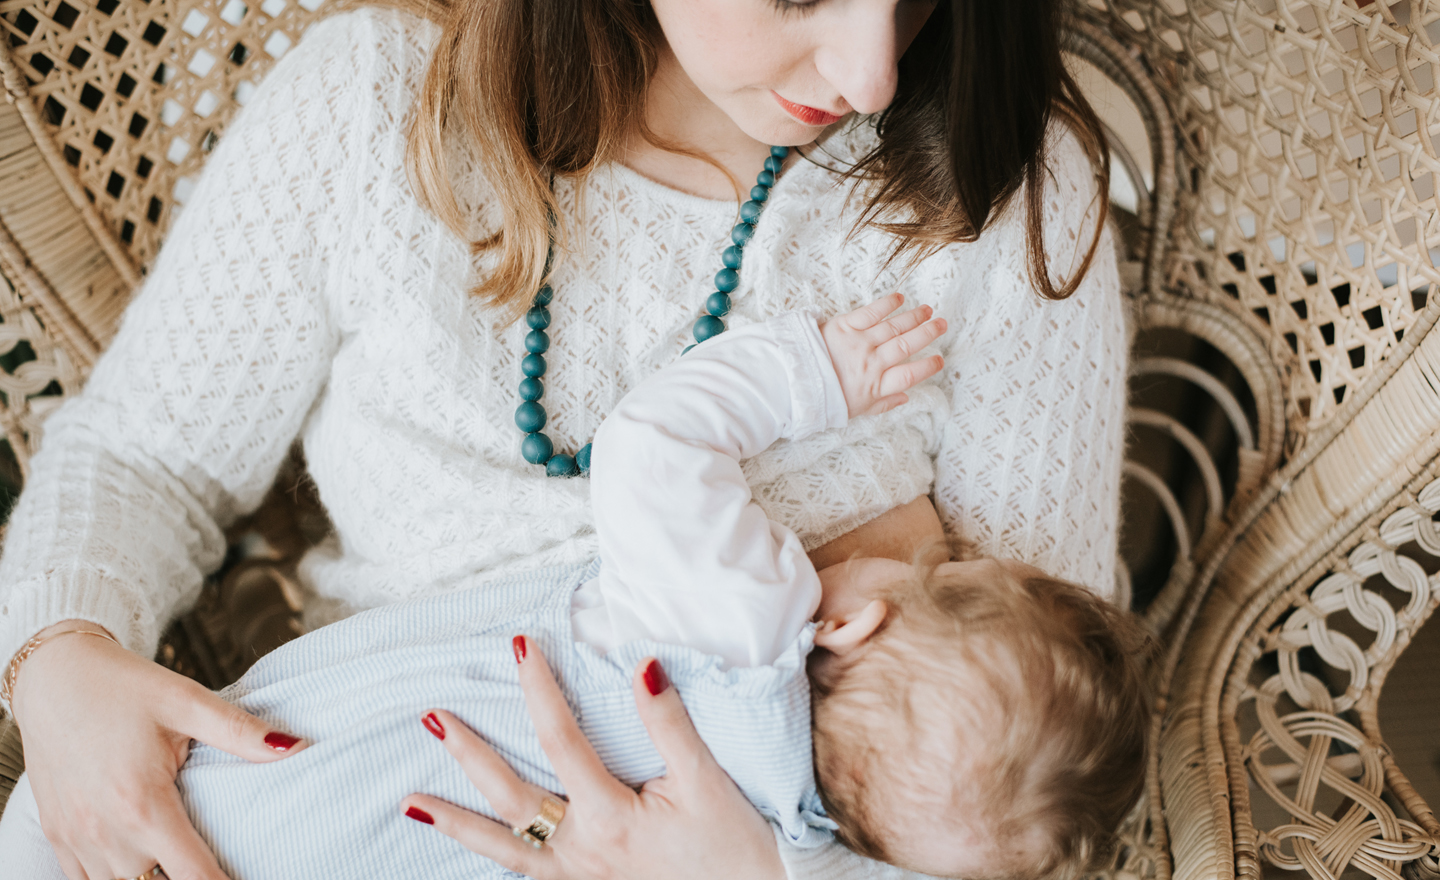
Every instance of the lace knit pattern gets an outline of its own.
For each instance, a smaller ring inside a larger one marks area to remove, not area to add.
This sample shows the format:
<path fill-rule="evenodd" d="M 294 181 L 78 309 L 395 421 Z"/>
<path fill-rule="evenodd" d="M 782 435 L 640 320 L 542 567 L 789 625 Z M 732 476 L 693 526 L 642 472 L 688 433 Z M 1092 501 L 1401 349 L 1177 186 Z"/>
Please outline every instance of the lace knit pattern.
<path fill-rule="evenodd" d="M 405 124 L 436 33 L 432 26 L 392 11 L 362 10 L 325 19 L 279 64 L 229 129 L 86 389 L 53 416 L 10 527 L 0 571 L 0 658 L 8 658 L 32 633 L 62 618 L 92 619 L 142 655 L 154 652 L 162 624 L 188 605 L 224 553 L 223 526 L 258 504 L 294 438 L 302 437 L 310 469 L 337 530 L 301 567 L 313 625 L 396 600 L 445 592 L 504 572 L 583 561 L 595 552 L 586 480 L 553 480 L 522 460 L 514 415 L 523 332 L 465 293 L 484 263 L 417 203 L 404 170 Z M 735 326 L 801 307 L 835 315 L 895 289 L 948 317 L 947 369 L 898 410 L 796 443 L 783 443 L 746 464 L 764 509 L 813 547 L 931 489 L 947 529 L 985 554 L 1012 556 L 1109 593 L 1114 577 L 1123 420 L 1126 329 L 1113 256 L 1107 244 L 1078 294 L 1064 303 L 1044 303 L 1029 288 L 1019 212 L 997 222 L 978 242 L 945 248 L 909 272 L 885 264 L 892 242 L 873 229 L 854 233 L 848 189 L 824 163 L 844 164 L 874 134 L 862 124 L 784 174 L 749 246 L 731 322 Z M 613 166 L 575 187 L 558 184 L 580 244 L 558 264 L 545 404 L 558 448 L 574 451 L 628 388 L 679 354 L 708 289 L 738 206 L 679 193 Z M 1085 219 L 1094 202 L 1092 173 L 1073 137 L 1057 141 L 1044 199 L 1051 263 L 1062 266 L 1089 239 Z M 461 203 L 483 228 L 489 189 L 458 146 L 453 151 Z"/>

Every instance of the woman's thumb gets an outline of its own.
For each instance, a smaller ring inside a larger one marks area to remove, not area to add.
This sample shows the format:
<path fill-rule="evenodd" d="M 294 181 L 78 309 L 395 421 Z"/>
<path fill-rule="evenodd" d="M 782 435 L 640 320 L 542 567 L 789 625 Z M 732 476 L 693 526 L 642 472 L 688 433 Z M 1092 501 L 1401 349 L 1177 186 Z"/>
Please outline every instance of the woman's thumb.
<path fill-rule="evenodd" d="M 225 701 L 202 687 L 198 686 L 188 694 L 187 704 L 177 712 L 174 727 L 176 731 L 193 739 L 252 762 L 269 762 L 283 758 L 302 750 L 310 744 L 305 740 L 271 727 L 252 715 Z"/>
<path fill-rule="evenodd" d="M 680 697 L 657 659 L 649 657 L 637 666 L 633 681 L 637 710 L 657 751 L 667 767 L 667 775 L 673 777 L 691 777 L 700 772 L 717 766 L 712 754 L 697 732 Z"/>

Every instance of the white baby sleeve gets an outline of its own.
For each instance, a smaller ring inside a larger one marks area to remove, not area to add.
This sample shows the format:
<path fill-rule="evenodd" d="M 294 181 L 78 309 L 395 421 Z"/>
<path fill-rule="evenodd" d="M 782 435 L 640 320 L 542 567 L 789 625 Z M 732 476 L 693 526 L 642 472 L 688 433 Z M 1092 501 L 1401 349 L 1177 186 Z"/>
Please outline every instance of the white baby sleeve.
<path fill-rule="evenodd" d="M 768 519 L 753 499 L 738 462 L 777 442 L 844 425 L 848 411 L 815 317 L 795 311 L 759 324 L 733 330 L 700 345 L 629 392 L 596 433 L 592 454 L 591 487 L 602 565 L 600 576 L 577 593 L 573 618 L 577 638 L 605 651 L 639 638 L 682 645 L 721 656 L 729 666 L 769 665 L 791 645 L 819 604 L 820 582 L 795 534 Z"/>

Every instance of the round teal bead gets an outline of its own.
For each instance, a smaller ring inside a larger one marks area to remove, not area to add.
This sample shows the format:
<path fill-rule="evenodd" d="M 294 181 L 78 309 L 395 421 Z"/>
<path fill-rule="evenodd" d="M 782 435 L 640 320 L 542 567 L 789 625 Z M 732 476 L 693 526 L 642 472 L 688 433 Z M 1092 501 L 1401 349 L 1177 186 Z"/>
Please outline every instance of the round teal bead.
<path fill-rule="evenodd" d="M 773 155 L 765 160 L 764 169 L 774 174 L 778 174 L 782 166 L 782 159 Z"/>
<path fill-rule="evenodd" d="M 753 235 L 753 227 L 745 223 L 740 223 L 732 228 L 731 238 L 737 247 L 743 248 Z"/>
<path fill-rule="evenodd" d="M 725 316 L 730 311 L 732 304 L 732 299 L 726 292 L 714 292 L 708 298 L 706 304 L 706 309 L 709 314 L 718 318 Z"/>
<path fill-rule="evenodd" d="M 540 431 L 546 425 L 547 417 L 544 407 L 536 401 L 528 401 L 521 404 L 517 409 L 515 415 L 515 422 L 522 432 L 528 434 Z"/>
<path fill-rule="evenodd" d="M 549 306 L 553 298 L 553 290 L 550 285 L 546 284 L 541 287 L 537 292 L 533 301 L 533 305 L 539 307 Z"/>
<path fill-rule="evenodd" d="M 546 471 L 548 477 L 571 477 L 579 475 L 580 470 L 574 457 L 564 454 L 557 454 L 550 458 L 546 464 Z"/>
<path fill-rule="evenodd" d="M 751 225 L 753 225 L 757 222 L 762 210 L 761 203 L 752 199 L 742 204 L 739 214 L 742 221 Z"/>
<path fill-rule="evenodd" d="M 769 193 L 769 188 L 761 185 L 756 185 L 750 192 L 750 198 L 752 202 L 762 204 L 767 201 Z"/>
<path fill-rule="evenodd" d="M 529 402 L 538 400 L 543 396 L 544 390 L 543 382 L 539 378 L 527 377 L 520 382 L 519 389 L 522 400 Z"/>
<path fill-rule="evenodd" d="M 581 472 L 585 473 L 589 471 L 591 467 L 591 460 L 592 444 L 587 443 L 576 452 L 575 461 Z"/>
<path fill-rule="evenodd" d="M 770 146 L 770 156 L 782 159 L 787 158 L 791 147 L 786 146 Z"/>
<path fill-rule="evenodd" d="M 722 270 L 715 275 L 714 280 L 717 290 L 723 293 L 728 293 L 734 290 L 738 286 L 739 280 L 739 275 L 735 270 L 727 268 Z"/>
<path fill-rule="evenodd" d="M 743 253 L 739 248 L 732 245 L 726 248 L 722 254 L 722 263 L 727 268 L 738 270 L 741 266 Z"/>
<path fill-rule="evenodd" d="M 532 353 L 525 356 L 521 362 L 521 370 L 524 376 L 531 378 L 538 378 L 545 375 L 547 368 L 547 364 L 545 359 L 542 355 Z"/>
<path fill-rule="evenodd" d="M 534 330 L 542 330 L 548 327 L 551 322 L 551 316 L 548 308 L 541 306 L 536 306 L 528 310 L 526 317 L 527 326 Z"/>
<path fill-rule="evenodd" d="M 549 437 L 542 433 L 528 433 L 522 442 L 522 457 L 531 464 L 544 464 L 553 456 L 553 444 Z"/>
<path fill-rule="evenodd" d="M 771 172 L 766 170 L 761 172 L 757 176 L 756 181 L 759 186 L 770 187 L 774 185 L 776 180 L 775 175 Z"/>
<path fill-rule="evenodd" d="M 692 331 L 697 343 L 701 343 L 725 331 L 724 321 L 712 315 L 704 315 L 696 321 Z"/>
<path fill-rule="evenodd" d="M 548 335 L 542 330 L 537 329 L 529 332 L 525 338 L 525 347 L 527 351 L 533 354 L 542 354 L 547 351 L 550 343 Z"/>

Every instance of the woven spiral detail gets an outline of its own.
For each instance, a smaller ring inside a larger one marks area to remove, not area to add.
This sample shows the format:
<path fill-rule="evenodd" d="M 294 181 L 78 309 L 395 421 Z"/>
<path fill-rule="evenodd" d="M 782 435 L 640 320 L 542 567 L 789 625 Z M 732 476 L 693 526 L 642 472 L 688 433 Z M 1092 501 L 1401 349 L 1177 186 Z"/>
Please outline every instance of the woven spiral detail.
<path fill-rule="evenodd" d="M 1263 796 L 1291 817 L 1287 823 L 1254 830 L 1260 856 L 1279 869 L 1304 871 L 1317 878 L 1337 877 L 1350 868 L 1381 880 L 1400 880 L 1404 866 L 1413 864 L 1420 874 L 1433 870 L 1440 851 L 1440 825 L 1390 761 L 1376 715 L 1380 681 L 1413 635 L 1440 604 L 1440 574 L 1427 576 L 1417 553 L 1440 559 L 1440 527 L 1432 518 L 1440 509 L 1440 479 L 1420 490 L 1414 501 L 1385 518 L 1372 539 L 1358 544 L 1339 565 L 1307 590 L 1288 595 L 1269 629 L 1251 634 L 1255 660 L 1240 698 L 1241 711 L 1250 703 L 1258 726 L 1241 748 L 1241 759 L 1253 786 L 1251 799 Z M 1396 814 L 1386 796 L 1402 797 L 1413 820 Z M 1404 598 L 1393 603 L 1378 591 L 1378 578 Z M 1253 821 L 1258 807 L 1242 818 Z"/>

